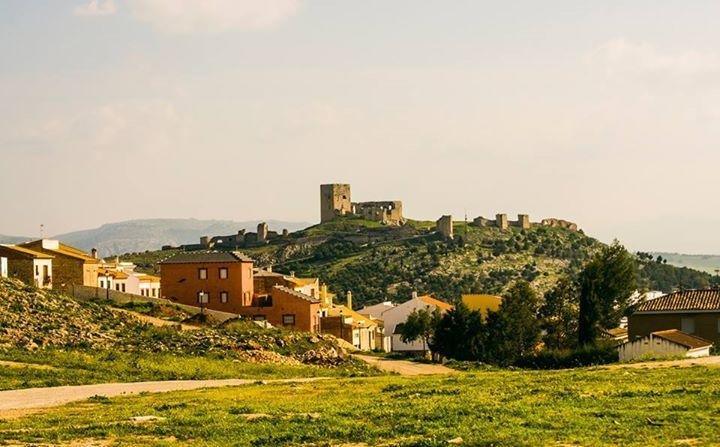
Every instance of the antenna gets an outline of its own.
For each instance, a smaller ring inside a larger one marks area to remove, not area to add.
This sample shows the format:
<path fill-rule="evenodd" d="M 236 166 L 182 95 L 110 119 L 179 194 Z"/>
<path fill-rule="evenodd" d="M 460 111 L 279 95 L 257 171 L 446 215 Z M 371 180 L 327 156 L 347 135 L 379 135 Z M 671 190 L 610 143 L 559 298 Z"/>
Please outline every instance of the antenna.
<path fill-rule="evenodd" d="M 40 224 L 40 239 L 44 239 L 44 224 Z"/>

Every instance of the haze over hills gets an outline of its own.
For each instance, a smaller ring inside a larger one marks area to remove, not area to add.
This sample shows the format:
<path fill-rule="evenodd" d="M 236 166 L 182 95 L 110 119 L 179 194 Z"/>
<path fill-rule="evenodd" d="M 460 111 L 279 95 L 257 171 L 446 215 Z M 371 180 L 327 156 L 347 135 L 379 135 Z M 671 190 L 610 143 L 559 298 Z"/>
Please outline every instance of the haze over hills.
<path fill-rule="evenodd" d="M 240 230 L 255 231 L 258 223 L 262 220 L 242 221 L 185 219 L 143 219 L 104 224 L 98 228 L 77 231 L 58 235 L 52 237 L 68 244 L 88 251 L 93 248 L 97 248 L 100 256 L 159 249 L 164 245 L 177 245 L 197 242 L 202 235 L 222 235 L 233 234 Z M 292 231 L 304 228 L 311 224 L 304 222 L 290 222 L 275 220 L 265 220 L 271 230 L 280 231 L 285 228 Z M 33 239 L 32 237 L 0 236 L 0 243 L 18 243 Z"/>
<path fill-rule="evenodd" d="M 720 269 L 720 255 L 708 255 L 704 254 L 700 255 L 692 255 L 675 253 L 661 252 L 650 252 L 654 257 L 660 256 L 667 261 L 668 264 L 674 265 L 680 267 L 686 267 L 697 270 L 706 272 L 712 274 L 716 274 L 718 269 Z"/>

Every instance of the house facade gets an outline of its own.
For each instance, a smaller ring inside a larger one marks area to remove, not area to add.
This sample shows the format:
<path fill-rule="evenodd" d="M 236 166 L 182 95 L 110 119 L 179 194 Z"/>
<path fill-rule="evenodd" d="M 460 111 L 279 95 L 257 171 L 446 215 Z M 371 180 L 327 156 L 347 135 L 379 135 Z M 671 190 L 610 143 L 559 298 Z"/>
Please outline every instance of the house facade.
<path fill-rule="evenodd" d="M 683 332 L 676 329 L 661 331 L 657 331 L 623 344 L 618 347 L 619 360 L 622 362 L 635 360 L 646 356 L 661 357 L 668 357 L 681 356 L 693 358 L 707 356 L 709 355 L 712 342 Z"/>
<path fill-rule="evenodd" d="M 160 263 L 161 275 L 161 288 L 163 298 L 183 304 L 194 306 L 202 305 L 208 308 L 220 311 L 239 314 L 243 307 L 251 306 L 254 294 L 253 283 L 253 260 L 238 252 L 198 251 L 179 253 Z"/>
<path fill-rule="evenodd" d="M 37 287 L 49 289 L 53 287 L 53 256 L 19 246 L 7 245 L 0 245 L 0 256 L 6 260 L 6 276 L 12 278 L 16 278 L 26 283 Z"/>
<path fill-rule="evenodd" d="M 383 319 L 385 333 L 391 337 L 391 350 L 399 352 L 421 352 L 428 348 L 419 340 L 408 343 L 402 341 L 401 335 L 399 332 L 400 325 L 404 323 L 412 312 L 418 310 L 425 309 L 432 313 L 437 309 L 442 313 L 449 311 L 454 307 L 447 303 L 430 296 L 418 296 L 415 292 L 410 300 L 388 309 L 381 314 L 378 318 Z"/>
<path fill-rule="evenodd" d="M 716 343 L 720 342 L 720 290 L 686 290 L 669 294 L 641 303 L 628 318 L 628 333 L 630 342 L 641 337 L 645 337 L 654 332 L 675 329 Z"/>
<path fill-rule="evenodd" d="M 98 283 L 98 276 L 99 260 L 77 248 L 62 243 L 56 240 L 46 239 L 39 240 L 20 244 L 18 246 L 48 255 L 52 256 L 53 284 L 54 288 L 62 290 L 70 290 L 73 285 L 81 285 L 97 287 Z"/>

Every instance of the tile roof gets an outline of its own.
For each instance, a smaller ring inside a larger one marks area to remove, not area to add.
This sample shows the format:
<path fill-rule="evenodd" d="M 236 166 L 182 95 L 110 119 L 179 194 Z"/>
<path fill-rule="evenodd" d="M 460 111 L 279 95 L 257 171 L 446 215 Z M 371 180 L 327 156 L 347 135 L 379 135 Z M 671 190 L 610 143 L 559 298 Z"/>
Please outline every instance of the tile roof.
<path fill-rule="evenodd" d="M 137 276 L 140 282 L 155 282 L 159 283 L 162 279 L 160 277 L 146 274 L 141 274 Z"/>
<path fill-rule="evenodd" d="M 282 291 L 286 293 L 297 297 L 307 301 L 311 303 L 320 303 L 320 300 L 313 297 L 286 287 L 279 285 L 273 287 Z"/>
<path fill-rule="evenodd" d="M 328 310 L 328 317 L 335 317 L 340 316 L 341 312 L 344 318 L 353 318 L 353 326 L 365 328 L 375 325 L 382 325 L 382 320 L 372 319 L 353 310 L 343 305 L 332 305 Z"/>
<path fill-rule="evenodd" d="M 108 275 L 113 277 L 116 279 L 128 279 L 129 276 L 125 273 L 120 271 L 110 269 L 100 268 L 98 270 L 98 276 L 108 276 Z"/>
<path fill-rule="evenodd" d="M 690 349 L 704 348 L 713 344 L 713 342 L 704 339 L 690 334 L 688 334 L 676 329 L 670 329 L 672 330 L 658 331 L 650 334 L 654 337 L 658 337 L 686 347 Z"/>
<path fill-rule="evenodd" d="M 32 250 L 21 246 L 0 244 L 0 252 L 5 250 L 13 252 L 23 257 L 43 259 L 51 259 L 54 257 L 48 254 Z"/>
<path fill-rule="evenodd" d="M 421 296 L 417 298 L 427 304 L 435 306 L 443 310 L 448 311 L 453 309 L 453 306 L 443 301 L 437 299 L 430 296 Z"/>
<path fill-rule="evenodd" d="M 54 243 L 57 242 L 59 248 L 48 248 L 43 246 L 44 242 L 49 240 L 43 239 L 33 241 L 20 244 L 24 247 L 30 248 L 31 250 L 45 251 L 71 257 L 92 263 L 99 263 L 100 261 L 81 250 L 75 247 L 56 241 L 49 241 Z"/>
<path fill-rule="evenodd" d="M 620 327 L 616 328 L 606 329 L 602 331 L 606 336 L 616 338 L 624 338 L 628 336 L 628 329 L 626 328 L 621 328 Z"/>
<path fill-rule="evenodd" d="M 173 264 L 196 263 L 216 263 L 253 262 L 253 260 L 240 252 L 218 251 L 189 251 L 187 252 L 182 252 L 160 262 L 160 264 Z"/>
<path fill-rule="evenodd" d="M 707 289 L 705 290 L 688 290 L 671 293 L 645 302 L 641 304 L 637 307 L 636 312 L 662 312 L 685 311 L 716 311 L 720 312 L 720 290 L 716 289 Z"/>

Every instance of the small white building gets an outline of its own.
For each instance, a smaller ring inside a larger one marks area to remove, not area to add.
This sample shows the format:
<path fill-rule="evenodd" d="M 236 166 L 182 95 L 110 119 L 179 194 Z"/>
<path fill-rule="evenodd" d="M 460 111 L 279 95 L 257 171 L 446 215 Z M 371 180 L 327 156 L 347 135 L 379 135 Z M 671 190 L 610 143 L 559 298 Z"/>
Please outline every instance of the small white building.
<path fill-rule="evenodd" d="M 688 334 L 676 329 L 658 331 L 651 334 L 623 344 L 618 347 L 619 359 L 622 362 L 634 360 L 645 356 L 662 357 L 682 356 L 691 358 L 709 356 L 712 342 L 693 335 Z"/>
<path fill-rule="evenodd" d="M 7 258 L 5 257 L 0 257 L 0 277 L 7 277 L 8 275 Z"/>
<path fill-rule="evenodd" d="M 402 342 L 401 336 L 398 332 L 398 326 L 406 321 L 408 317 L 413 311 L 423 309 L 433 312 L 438 309 L 443 313 L 452 309 L 452 305 L 429 296 L 418 296 L 414 291 L 410 300 L 395 306 L 390 306 L 378 316 L 372 314 L 372 317 L 378 318 L 384 321 L 385 334 L 391 335 L 391 351 L 402 352 L 420 352 L 424 350 L 423 342 L 419 340 L 409 343 Z M 361 309 L 361 314 L 369 311 L 366 309 Z"/>

